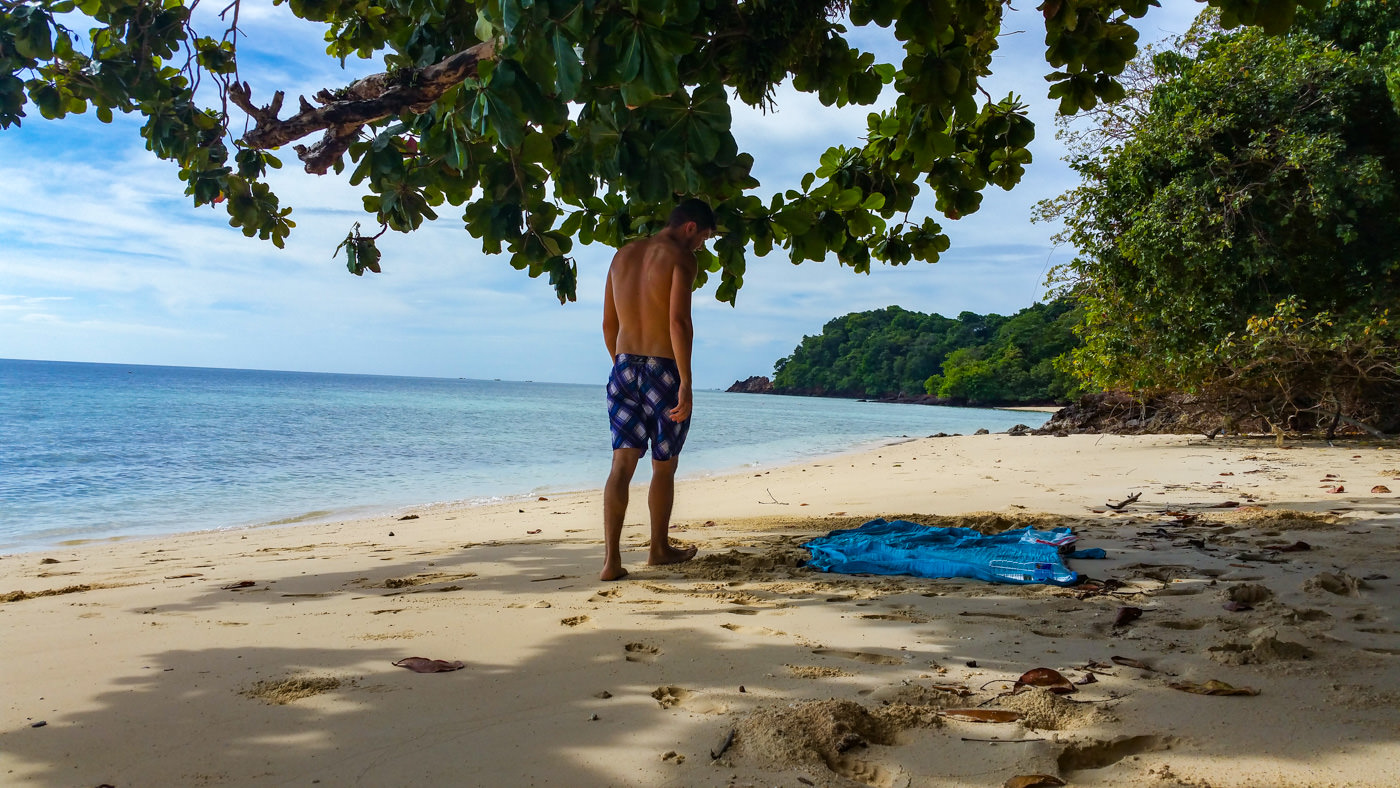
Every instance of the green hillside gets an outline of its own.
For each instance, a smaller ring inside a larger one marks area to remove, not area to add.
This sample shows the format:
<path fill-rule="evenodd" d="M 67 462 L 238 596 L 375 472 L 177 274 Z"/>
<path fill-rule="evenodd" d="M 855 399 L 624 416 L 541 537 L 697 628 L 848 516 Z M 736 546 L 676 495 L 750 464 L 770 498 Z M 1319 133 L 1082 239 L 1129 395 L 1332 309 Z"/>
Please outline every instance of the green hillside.
<path fill-rule="evenodd" d="M 1079 345 L 1072 328 L 1082 320 L 1078 311 L 1066 299 L 1044 304 L 1036 304 L 1010 316 L 962 312 L 956 319 L 910 311 L 897 306 L 845 315 L 828 322 L 818 336 L 806 336 L 790 356 L 775 362 L 774 392 L 823 396 L 880 397 L 928 395 L 957 404 L 1014 404 L 1063 402 L 1079 392 L 1078 383 L 1055 367 L 1054 360 Z"/>

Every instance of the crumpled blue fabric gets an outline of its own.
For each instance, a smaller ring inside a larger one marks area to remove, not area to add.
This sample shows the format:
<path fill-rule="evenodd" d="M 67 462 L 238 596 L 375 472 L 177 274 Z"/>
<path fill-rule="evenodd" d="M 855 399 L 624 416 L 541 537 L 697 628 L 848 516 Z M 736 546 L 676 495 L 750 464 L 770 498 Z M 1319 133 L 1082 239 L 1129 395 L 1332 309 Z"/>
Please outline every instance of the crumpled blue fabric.
<path fill-rule="evenodd" d="M 1074 541 L 1069 527 L 1046 531 L 1024 528 L 986 535 L 969 528 L 926 526 L 907 521 L 875 519 L 855 529 L 838 530 L 803 544 L 812 556 L 807 565 L 822 571 L 852 574 L 903 574 L 932 578 L 975 578 L 997 583 L 1071 585 L 1079 582 L 1079 575 L 1065 566 L 1055 545 Z"/>

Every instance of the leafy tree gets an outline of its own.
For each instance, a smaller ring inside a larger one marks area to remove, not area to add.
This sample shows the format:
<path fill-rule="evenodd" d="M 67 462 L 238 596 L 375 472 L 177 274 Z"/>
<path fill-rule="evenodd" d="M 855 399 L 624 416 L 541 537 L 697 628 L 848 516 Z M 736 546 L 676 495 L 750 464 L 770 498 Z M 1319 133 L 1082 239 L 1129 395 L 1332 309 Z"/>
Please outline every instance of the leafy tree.
<path fill-rule="evenodd" d="M 1400 428 L 1400 333 L 1387 314 L 1400 293 L 1400 96 L 1393 76 L 1399 57 L 1400 7 L 1381 0 L 1349 0 L 1303 16 L 1298 30 L 1282 38 L 1251 31 L 1225 33 L 1206 18 L 1178 50 L 1163 52 L 1135 67 L 1156 79 L 1142 99 L 1143 112 L 1099 119 L 1103 150 L 1072 161 L 1084 183 L 1045 211 L 1065 216 L 1068 237 L 1082 254 L 1056 274 L 1063 288 L 1077 296 L 1085 308 L 1084 346 L 1073 353 L 1072 369 L 1092 386 L 1143 391 L 1165 388 L 1193 393 L 1231 413 L 1259 416 L 1276 426 L 1308 426 L 1324 415 Z"/>
<path fill-rule="evenodd" d="M 828 322 L 819 336 L 806 336 L 790 356 L 776 362 L 773 383 L 776 392 L 839 396 L 878 397 L 927 393 L 953 402 L 988 404 L 1063 401 L 1078 391 L 1077 383 L 1053 366 L 1053 360 L 1077 346 L 1073 330 L 1080 316 L 1069 301 L 1059 301 L 1049 304 L 1036 304 L 1010 317 L 964 312 L 954 319 L 908 311 L 896 306 L 843 316 Z"/>
<path fill-rule="evenodd" d="M 1082 388 L 1069 374 L 1057 368 L 1055 362 L 1077 347 L 1074 332 L 1082 319 L 1082 313 L 1066 298 L 1045 305 L 1037 304 L 1018 313 L 1000 325 L 993 336 L 951 352 L 941 364 L 941 374 L 930 376 L 925 382 L 925 391 L 939 398 L 972 404 L 1002 404 L 1064 402 L 1079 394 Z"/>
<path fill-rule="evenodd" d="M 289 211 L 263 181 L 268 169 L 282 166 L 272 151 L 320 132 L 319 142 L 293 147 L 308 173 L 351 168 L 351 182 L 365 189 L 364 208 L 381 228 L 409 233 L 450 204 L 487 253 L 509 253 L 512 267 L 548 277 L 561 301 L 573 297 L 577 269 L 569 255 L 575 242 L 617 245 L 656 228 L 677 195 L 700 195 L 717 203 L 722 232 L 704 261 L 705 275 L 720 274 L 716 297 L 732 303 L 744 275 L 746 249 L 762 256 L 780 247 L 794 263 L 831 257 L 862 272 L 875 260 L 893 264 L 936 261 L 950 243 L 937 221 L 909 217 L 916 194 L 928 187 L 941 214 L 952 219 L 974 212 L 988 183 L 1010 189 L 1029 162 L 1033 127 L 1014 95 L 999 99 L 979 95 L 996 49 L 1004 0 L 383 0 L 285 0 L 295 16 L 325 25 L 328 55 L 337 59 L 381 57 L 385 71 L 299 100 L 291 116 L 283 117 L 284 92 L 240 81 L 237 23 L 241 0 L 233 0 L 216 20 L 182 0 L 0 0 L 0 128 L 15 126 L 33 109 L 47 119 L 93 110 L 104 122 L 120 111 L 146 117 L 141 133 L 155 156 L 175 162 L 195 205 L 223 203 L 231 225 L 280 245 L 294 226 Z M 730 130 L 731 101 L 765 107 L 784 80 L 830 105 L 870 105 L 889 89 L 897 97 L 891 110 L 871 114 L 864 139 L 829 149 L 797 189 L 760 197 L 748 154 L 739 151 Z M 1130 25 L 1157 0 L 1043 0 L 1050 93 L 1068 114 L 1123 95 L 1115 77 L 1136 52 L 1137 31 Z M 1300 0 L 1212 0 L 1229 21 L 1280 30 L 1290 25 Z M 847 26 L 888 28 L 904 49 L 901 64 L 885 64 L 846 41 Z M 379 271 L 379 251 L 356 227 L 343 242 L 351 272 Z"/>

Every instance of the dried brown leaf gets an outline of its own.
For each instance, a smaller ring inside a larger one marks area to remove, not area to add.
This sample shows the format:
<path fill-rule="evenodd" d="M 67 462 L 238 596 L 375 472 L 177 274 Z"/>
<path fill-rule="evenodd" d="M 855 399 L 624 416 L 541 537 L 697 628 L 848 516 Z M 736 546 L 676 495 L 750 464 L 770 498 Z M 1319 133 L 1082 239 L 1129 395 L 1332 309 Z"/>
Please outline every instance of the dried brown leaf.
<path fill-rule="evenodd" d="M 465 666 L 463 662 L 432 659 L 419 657 L 408 657 L 392 663 L 394 666 L 403 667 L 418 673 L 425 673 L 448 672 L 461 669 Z"/>
<path fill-rule="evenodd" d="M 1392 492 L 1387 486 L 1383 485 L 1377 485 L 1371 488 L 1371 493 L 1380 494 L 1388 494 Z"/>
<path fill-rule="evenodd" d="M 1135 668 L 1146 671 L 1155 672 L 1155 670 L 1144 663 L 1135 659 L 1117 656 L 1112 656 L 1111 659 L 1115 664 Z"/>
<path fill-rule="evenodd" d="M 1016 681 L 1014 686 L 1018 688 L 1025 686 L 1041 687 L 1057 694 L 1068 694 L 1076 691 L 1074 685 L 1059 672 L 1048 668 L 1037 668 L 1026 672 Z"/>
<path fill-rule="evenodd" d="M 1185 682 L 1168 684 L 1170 688 L 1195 694 L 1217 696 L 1254 696 L 1261 694 L 1259 690 L 1246 687 L 1235 687 L 1227 683 L 1216 680 L 1209 680 L 1203 684 Z"/>

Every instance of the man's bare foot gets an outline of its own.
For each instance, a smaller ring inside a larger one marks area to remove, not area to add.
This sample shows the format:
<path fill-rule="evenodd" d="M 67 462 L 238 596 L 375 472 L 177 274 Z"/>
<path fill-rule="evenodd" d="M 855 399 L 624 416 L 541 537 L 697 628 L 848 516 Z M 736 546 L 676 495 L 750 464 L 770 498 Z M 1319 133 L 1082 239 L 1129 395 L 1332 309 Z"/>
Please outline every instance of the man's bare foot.
<path fill-rule="evenodd" d="M 647 563 L 649 565 L 663 565 L 681 563 L 691 560 L 696 554 L 698 548 L 694 546 L 678 549 L 668 544 L 663 546 L 660 550 L 651 549 Z"/>
<path fill-rule="evenodd" d="M 628 571 L 624 568 L 619 567 L 614 569 L 606 568 L 600 574 L 600 580 L 605 581 L 613 581 L 623 579 L 628 575 Z"/>

